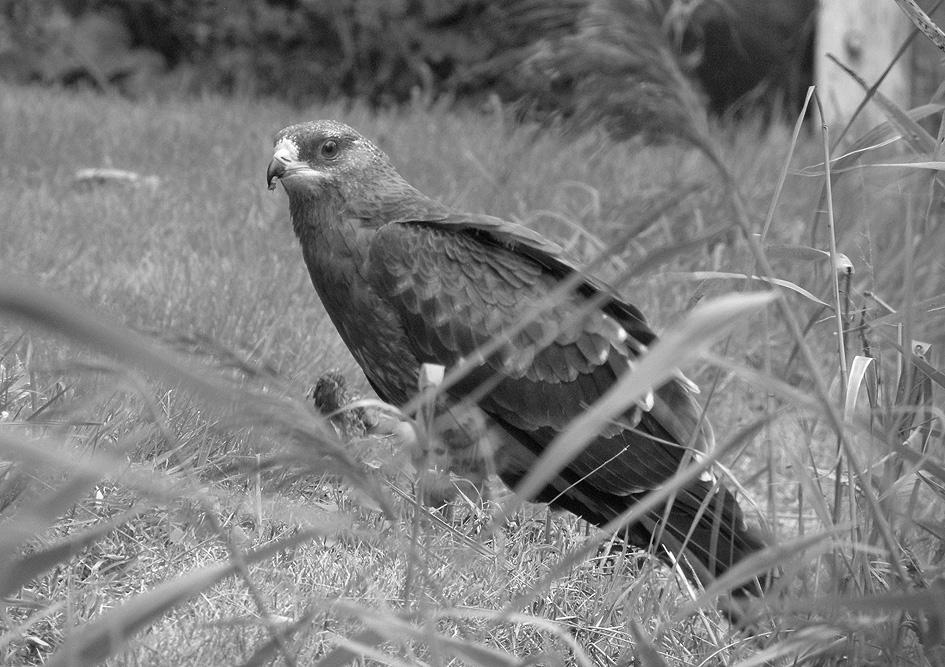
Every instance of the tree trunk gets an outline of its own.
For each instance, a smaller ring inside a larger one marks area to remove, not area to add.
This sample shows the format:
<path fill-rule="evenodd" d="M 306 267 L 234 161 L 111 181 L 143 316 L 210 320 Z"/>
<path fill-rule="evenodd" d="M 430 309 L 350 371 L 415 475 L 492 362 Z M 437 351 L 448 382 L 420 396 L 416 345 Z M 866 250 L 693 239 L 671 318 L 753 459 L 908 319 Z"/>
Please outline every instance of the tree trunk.
<path fill-rule="evenodd" d="M 825 121 L 838 131 L 848 120 L 865 95 L 865 89 L 826 56 L 831 54 L 853 70 L 870 86 L 874 84 L 892 60 L 911 30 L 912 25 L 893 0 L 821 0 L 815 50 L 815 73 L 818 93 L 824 106 Z M 893 67 L 878 90 L 889 99 L 906 109 L 911 106 L 911 58 L 907 52 Z M 872 102 L 859 114 L 851 136 L 855 137 L 886 119 L 880 107 Z"/>

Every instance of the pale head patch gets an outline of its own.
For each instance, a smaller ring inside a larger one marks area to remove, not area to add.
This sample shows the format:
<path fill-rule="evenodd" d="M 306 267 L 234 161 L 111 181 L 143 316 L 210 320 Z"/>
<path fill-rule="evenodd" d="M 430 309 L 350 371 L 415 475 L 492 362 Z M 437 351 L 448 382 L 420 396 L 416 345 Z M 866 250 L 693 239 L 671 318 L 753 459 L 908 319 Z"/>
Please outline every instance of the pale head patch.
<path fill-rule="evenodd" d="M 286 164 L 299 161 L 299 147 L 295 141 L 287 137 L 283 137 L 277 141 L 274 147 L 274 158 Z"/>

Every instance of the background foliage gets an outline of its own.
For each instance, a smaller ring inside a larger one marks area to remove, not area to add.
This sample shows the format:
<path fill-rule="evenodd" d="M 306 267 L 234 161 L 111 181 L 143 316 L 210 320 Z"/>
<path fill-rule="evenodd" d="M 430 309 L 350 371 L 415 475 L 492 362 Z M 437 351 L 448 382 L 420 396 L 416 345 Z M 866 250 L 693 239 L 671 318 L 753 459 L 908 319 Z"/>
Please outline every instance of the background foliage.
<path fill-rule="evenodd" d="M 648 67 L 647 59 L 666 52 L 686 75 L 699 82 L 715 111 L 722 112 L 764 81 L 781 92 L 768 98 L 796 104 L 808 81 L 813 0 L 786 3 L 744 0 L 725 2 L 666 0 L 509 0 L 268 0 L 264 2 L 225 3 L 214 0 L 8 0 L 2 7 L 7 29 L 0 37 L 0 71 L 15 79 L 66 83 L 83 80 L 101 88 L 116 87 L 132 94 L 159 88 L 270 95 L 296 102 L 342 98 L 363 100 L 375 106 L 402 103 L 416 96 L 481 99 L 493 93 L 505 101 L 522 101 L 527 109 L 571 115 L 588 106 L 587 89 L 600 87 L 593 80 L 602 55 L 613 51 L 614 30 L 637 57 L 603 74 L 626 100 L 642 81 L 665 87 L 665 71 Z M 634 126 L 654 119 L 632 105 L 626 112 Z M 613 24 L 609 35 L 587 28 L 603 19 Z"/>

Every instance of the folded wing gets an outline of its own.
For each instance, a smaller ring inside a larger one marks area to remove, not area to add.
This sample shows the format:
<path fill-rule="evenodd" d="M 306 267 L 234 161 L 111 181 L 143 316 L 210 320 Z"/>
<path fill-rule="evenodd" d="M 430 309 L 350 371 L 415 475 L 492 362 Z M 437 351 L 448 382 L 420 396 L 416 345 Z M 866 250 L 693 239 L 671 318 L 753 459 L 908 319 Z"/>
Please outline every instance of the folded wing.
<path fill-rule="evenodd" d="M 368 276 L 380 296 L 398 312 L 415 356 L 422 362 L 452 366 L 497 337 L 503 345 L 450 391 L 455 400 L 485 390 L 477 404 L 513 437 L 510 441 L 527 450 L 498 458 L 509 462 L 509 470 L 498 470 L 506 479 L 516 479 L 522 471 L 516 469 L 539 454 L 569 422 L 606 392 L 621 375 L 632 370 L 633 361 L 655 337 L 639 310 L 615 297 L 604 284 L 582 277 L 573 290 L 551 299 L 559 285 L 577 270 L 560 257 L 557 247 L 522 227 L 489 217 L 456 215 L 432 220 L 395 222 L 380 228 L 372 244 Z M 607 494 L 626 495 L 652 489 L 676 472 L 688 447 L 703 451 L 710 445 L 711 431 L 701 425 L 699 407 L 684 384 L 675 380 L 656 390 L 650 410 L 632 409 L 603 431 L 568 467 L 564 476 Z M 513 327 L 530 315 L 530 321 L 518 330 Z M 590 302 L 601 294 L 599 306 Z"/>

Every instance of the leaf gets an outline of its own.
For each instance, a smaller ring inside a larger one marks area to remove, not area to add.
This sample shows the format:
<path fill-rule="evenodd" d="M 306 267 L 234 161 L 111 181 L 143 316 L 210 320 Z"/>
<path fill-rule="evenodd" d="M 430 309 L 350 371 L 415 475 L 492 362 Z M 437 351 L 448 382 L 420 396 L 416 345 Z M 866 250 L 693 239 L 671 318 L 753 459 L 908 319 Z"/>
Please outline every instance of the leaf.
<path fill-rule="evenodd" d="M 779 296 L 774 292 L 756 292 L 746 294 L 728 295 L 700 304 L 676 327 L 668 332 L 647 352 L 639 358 L 632 371 L 623 375 L 590 409 L 570 422 L 567 428 L 554 439 L 534 466 L 516 487 L 512 511 L 523 498 L 532 497 L 586 447 L 600 431 L 654 388 L 660 386 L 673 377 L 678 369 L 696 358 L 741 319 L 774 302 Z"/>

